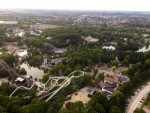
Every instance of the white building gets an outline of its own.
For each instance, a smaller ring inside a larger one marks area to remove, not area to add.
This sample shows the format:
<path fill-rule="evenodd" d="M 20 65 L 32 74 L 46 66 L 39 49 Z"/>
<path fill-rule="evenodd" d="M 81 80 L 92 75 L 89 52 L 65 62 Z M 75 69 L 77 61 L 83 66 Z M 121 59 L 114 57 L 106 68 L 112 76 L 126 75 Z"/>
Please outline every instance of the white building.
<path fill-rule="evenodd" d="M 101 48 L 105 49 L 110 50 L 115 50 L 117 49 L 113 46 L 104 46 Z"/>

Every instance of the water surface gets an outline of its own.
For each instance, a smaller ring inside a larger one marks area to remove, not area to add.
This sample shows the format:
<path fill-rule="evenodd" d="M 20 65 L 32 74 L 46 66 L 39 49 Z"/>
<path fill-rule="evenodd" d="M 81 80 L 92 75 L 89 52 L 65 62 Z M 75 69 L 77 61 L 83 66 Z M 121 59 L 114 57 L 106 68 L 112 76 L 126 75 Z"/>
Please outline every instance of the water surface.
<path fill-rule="evenodd" d="M 19 66 L 22 68 L 26 68 L 24 69 L 28 72 L 27 73 L 28 76 L 32 76 L 34 80 L 36 78 L 41 79 L 44 74 L 44 71 L 43 70 L 36 67 L 33 67 L 26 63 L 24 63 Z"/>

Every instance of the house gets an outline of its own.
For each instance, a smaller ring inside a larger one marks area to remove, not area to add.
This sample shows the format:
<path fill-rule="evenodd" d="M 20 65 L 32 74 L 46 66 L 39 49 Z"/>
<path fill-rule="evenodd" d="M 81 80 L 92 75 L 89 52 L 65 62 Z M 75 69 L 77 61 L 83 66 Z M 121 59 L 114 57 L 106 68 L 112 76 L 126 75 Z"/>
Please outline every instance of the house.
<path fill-rule="evenodd" d="M 49 36 L 50 37 L 45 38 L 48 40 L 51 40 L 53 38 Z"/>
<path fill-rule="evenodd" d="M 117 75 L 118 79 L 122 85 L 124 82 L 126 82 L 130 79 L 128 77 L 121 75 Z"/>
<path fill-rule="evenodd" d="M 50 63 L 53 65 L 57 65 L 61 63 L 63 58 L 54 58 L 56 59 L 51 59 Z"/>
<path fill-rule="evenodd" d="M 104 49 L 111 50 L 116 50 L 116 48 L 115 47 L 111 45 L 112 46 L 105 46 L 101 47 Z"/>
<path fill-rule="evenodd" d="M 118 76 L 113 76 L 105 77 L 104 79 L 104 83 L 99 84 L 99 87 L 101 87 L 103 92 L 108 92 L 106 93 L 112 94 L 115 90 L 116 92 L 116 90 L 118 87 L 119 86 L 125 82 L 129 80 L 130 79 L 126 77 L 121 75 L 116 75 Z"/>
<path fill-rule="evenodd" d="M 117 77 L 112 76 L 110 77 L 105 77 L 104 79 L 104 83 L 110 83 L 108 84 L 112 85 L 116 84 L 117 86 L 121 83 L 120 82 Z"/>
<path fill-rule="evenodd" d="M 21 45 L 23 46 L 19 46 L 19 49 L 27 49 L 27 46 L 25 45 Z"/>
<path fill-rule="evenodd" d="M 55 48 L 53 49 L 54 53 L 58 54 L 62 54 L 66 52 L 68 50 L 65 48 Z"/>
<path fill-rule="evenodd" d="M 13 35 L 22 37 L 23 35 L 24 37 L 25 32 L 24 34 L 23 30 L 19 29 L 21 28 L 15 27 L 11 27 L 7 29 L 5 34 L 8 36 Z"/>
<path fill-rule="evenodd" d="M 35 36 L 40 36 L 42 32 L 41 30 L 36 30 L 38 31 L 33 30 L 35 31 L 30 31 L 30 35 Z"/>
<path fill-rule="evenodd" d="M 98 42 L 100 40 L 98 39 L 90 37 L 92 36 L 87 36 L 89 37 L 84 38 L 84 40 L 91 43 Z"/>
<path fill-rule="evenodd" d="M 108 94 L 112 94 L 115 90 L 117 87 L 113 86 L 114 87 L 103 87 L 102 90 L 103 92 L 107 92 Z"/>
<path fill-rule="evenodd" d="M 22 30 L 20 28 L 16 27 L 11 27 L 9 28 L 5 31 L 9 34 L 15 34 L 20 32 Z"/>
<path fill-rule="evenodd" d="M 14 81 L 16 82 L 20 82 L 20 83 L 24 82 L 24 79 L 20 77 L 19 77 Z"/>

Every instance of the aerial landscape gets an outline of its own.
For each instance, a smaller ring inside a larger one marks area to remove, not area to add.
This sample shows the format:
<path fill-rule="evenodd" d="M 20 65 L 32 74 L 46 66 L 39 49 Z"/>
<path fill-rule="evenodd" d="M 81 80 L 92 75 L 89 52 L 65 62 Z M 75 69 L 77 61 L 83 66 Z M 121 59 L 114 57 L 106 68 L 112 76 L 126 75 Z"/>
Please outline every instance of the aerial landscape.
<path fill-rule="evenodd" d="M 46 3 L 40 7 L 38 6 L 42 1 L 37 4 L 32 2 L 29 6 L 25 4 L 23 5 L 19 4 L 15 6 L 12 2 L 7 8 L 5 4 L 11 0 L 7 0 L 1 5 L 0 3 L 0 113 L 150 113 L 150 10 L 143 7 L 143 10 L 137 8 L 140 0 L 138 1 L 137 6 L 135 4 L 133 11 L 130 6 L 127 8 L 125 3 L 123 9 L 116 9 L 116 4 L 109 8 L 103 9 L 103 5 L 100 5 L 102 9 L 98 9 L 97 0 L 92 1 L 87 3 L 87 6 L 81 8 L 81 5 L 77 6 L 78 2 L 73 1 L 74 5 L 64 5 L 68 0 L 64 0 L 64 3 L 60 2 L 64 6 L 59 5 L 55 8 L 54 3 L 51 2 L 50 9 L 47 0 L 42 0 Z M 95 6 L 89 6 L 95 1 Z"/>

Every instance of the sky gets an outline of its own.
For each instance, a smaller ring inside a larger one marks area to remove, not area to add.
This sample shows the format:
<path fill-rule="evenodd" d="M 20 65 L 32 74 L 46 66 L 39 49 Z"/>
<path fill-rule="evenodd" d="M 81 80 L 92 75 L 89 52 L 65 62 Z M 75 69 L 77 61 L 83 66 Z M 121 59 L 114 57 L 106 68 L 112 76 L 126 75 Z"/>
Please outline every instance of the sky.
<path fill-rule="evenodd" d="M 134 11 L 150 11 L 150 0 L 0 0 L 0 8 L 7 8 L 28 9 L 54 9 L 71 10 L 117 10 Z"/>

